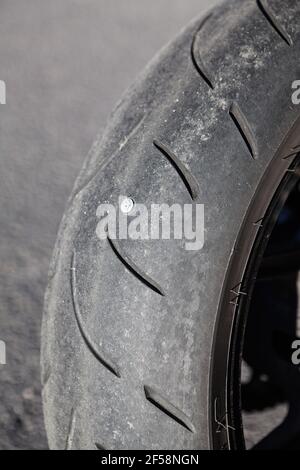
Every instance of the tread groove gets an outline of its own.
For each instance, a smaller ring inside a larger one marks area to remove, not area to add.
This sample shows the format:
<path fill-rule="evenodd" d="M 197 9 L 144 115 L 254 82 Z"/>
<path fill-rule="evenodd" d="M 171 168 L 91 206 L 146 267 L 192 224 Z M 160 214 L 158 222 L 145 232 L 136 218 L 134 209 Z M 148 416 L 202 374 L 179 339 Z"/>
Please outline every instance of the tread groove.
<path fill-rule="evenodd" d="M 103 353 L 99 351 L 98 347 L 90 337 L 88 333 L 85 331 L 84 324 L 81 313 L 77 297 L 77 290 L 76 267 L 76 254 L 77 253 L 73 252 L 71 267 L 71 287 L 72 299 L 75 316 L 79 330 L 87 346 L 93 355 L 98 359 L 101 364 L 105 367 L 112 373 L 119 378 L 121 377 L 118 366 L 106 357 L 104 357 Z"/>
<path fill-rule="evenodd" d="M 252 131 L 249 123 L 236 102 L 231 105 L 229 113 L 233 121 L 240 133 L 250 152 L 253 159 L 258 158 L 258 152 L 256 140 Z"/>
<path fill-rule="evenodd" d="M 107 449 L 101 444 L 97 442 L 95 444 L 96 449 L 100 451 L 103 451 Z"/>
<path fill-rule="evenodd" d="M 72 450 L 74 434 L 75 431 L 76 419 L 75 409 L 73 408 L 72 407 L 70 418 L 68 434 L 66 442 L 66 450 Z"/>
<path fill-rule="evenodd" d="M 209 87 L 210 89 L 214 90 L 214 84 L 206 67 L 204 64 L 200 54 L 198 44 L 197 45 L 198 39 L 198 35 L 200 31 L 204 26 L 207 21 L 211 18 L 212 14 L 209 14 L 204 18 L 193 39 L 192 45 L 191 48 L 191 53 L 192 61 L 195 67 L 199 74 Z"/>
<path fill-rule="evenodd" d="M 184 427 L 190 432 L 195 433 L 195 428 L 191 420 L 187 417 L 185 413 L 180 410 L 172 404 L 165 398 L 163 397 L 156 391 L 153 388 L 146 385 L 144 389 L 147 400 L 167 415 Z"/>
<path fill-rule="evenodd" d="M 121 249 L 119 245 L 116 240 L 112 241 L 108 234 L 107 239 L 113 251 L 117 257 L 128 270 L 140 281 L 146 286 L 151 289 L 155 292 L 162 296 L 166 296 L 164 292 L 157 282 L 152 279 L 135 264 Z"/>
<path fill-rule="evenodd" d="M 121 141 L 116 151 L 107 159 L 101 162 L 99 166 L 98 165 L 94 172 L 90 175 L 87 181 L 83 182 L 82 185 L 77 188 L 75 194 L 74 192 L 73 198 L 77 197 L 96 177 L 99 173 L 101 171 L 110 163 L 123 148 L 127 145 L 130 140 L 137 132 L 142 125 L 146 117 L 146 114 L 143 114 L 137 121 L 133 127 L 127 135 Z"/>
<path fill-rule="evenodd" d="M 280 37 L 290 46 L 292 46 L 293 42 L 290 36 L 286 31 L 280 24 L 266 0 L 257 0 L 257 3 L 258 7 L 267 20 Z"/>
<path fill-rule="evenodd" d="M 174 153 L 168 149 L 166 145 L 154 139 L 153 143 L 156 148 L 164 155 L 176 170 L 186 187 L 192 199 L 195 200 L 199 193 L 199 185 L 196 179 L 183 163 L 182 163 Z"/>
<path fill-rule="evenodd" d="M 49 366 L 46 371 L 43 377 L 42 382 L 42 391 L 44 390 L 48 383 L 50 379 L 52 372 L 51 367 Z"/>

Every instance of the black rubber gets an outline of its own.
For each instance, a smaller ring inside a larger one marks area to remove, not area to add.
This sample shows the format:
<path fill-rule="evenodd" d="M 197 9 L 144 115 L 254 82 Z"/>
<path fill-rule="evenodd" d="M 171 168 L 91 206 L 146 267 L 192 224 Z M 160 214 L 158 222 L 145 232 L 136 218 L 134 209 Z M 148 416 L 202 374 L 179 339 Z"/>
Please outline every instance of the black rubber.
<path fill-rule="evenodd" d="M 224 340 L 216 332 L 222 302 L 235 303 L 223 293 L 234 248 L 262 183 L 276 173 L 273 186 L 265 198 L 271 198 L 296 153 L 285 145 L 285 156 L 279 159 L 277 152 L 296 122 L 300 108 L 291 104 L 292 82 L 299 78 L 300 2 L 296 0 L 232 0 L 220 5 L 204 19 L 195 21 L 151 63 L 115 110 L 102 139 L 95 144 L 77 181 L 61 226 L 50 271 L 49 287 L 46 295 L 42 339 L 42 372 L 45 418 L 50 448 L 55 449 L 202 449 L 226 447 L 226 441 L 214 438 L 231 429 L 226 419 L 226 407 L 212 383 L 219 357 L 219 388 L 226 390 L 226 367 L 221 367 L 225 344 L 229 344 L 230 326 L 224 327 Z M 98 204 L 110 202 L 117 206 L 119 195 L 129 196 L 139 203 L 203 203 L 205 207 L 205 244 L 201 251 L 186 251 L 181 241 L 99 240 L 96 235 Z M 262 213 L 248 224 L 243 236 L 255 239 Z M 291 139 L 295 147 L 300 144 L 295 132 Z M 242 257 L 244 270 L 248 254 Z"/>

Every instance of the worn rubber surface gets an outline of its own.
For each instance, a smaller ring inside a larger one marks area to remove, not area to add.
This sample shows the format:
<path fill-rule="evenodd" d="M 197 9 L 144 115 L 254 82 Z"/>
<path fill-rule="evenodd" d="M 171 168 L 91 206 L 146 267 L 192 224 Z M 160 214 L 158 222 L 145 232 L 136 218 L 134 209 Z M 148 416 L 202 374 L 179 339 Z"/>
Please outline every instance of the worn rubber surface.
<path fill-rule="evenodd" d="M 299 115 L 299 109 L 291 103 L 291 83 L 299 77 L 300 4 L 297 0 L 279 1 L 234 0 L 225 2 L 205 18 L 194 22 L 154 60 L 116 108 L 102 139 L 95 144 L 77 181 L 61 226 L 50 272 L 43 325 L 42 366 L 43 394 L 46 425 L 50 447 L 56 449 L 211 449 L 210 403 L 211 399 L 210 374 L 215 324 L 223 285 L 231 255 L 246 213 L 262 177 L 270 166 L 277 150 Z M 140 203 L 203 203 L 205 207 L 205 244 L 201 251 L 186 251 L 181 241 L 101 241 L 96 237 L 97 208 L 100 203 L 117 204 L 120 195 L 129 195 Z"/>

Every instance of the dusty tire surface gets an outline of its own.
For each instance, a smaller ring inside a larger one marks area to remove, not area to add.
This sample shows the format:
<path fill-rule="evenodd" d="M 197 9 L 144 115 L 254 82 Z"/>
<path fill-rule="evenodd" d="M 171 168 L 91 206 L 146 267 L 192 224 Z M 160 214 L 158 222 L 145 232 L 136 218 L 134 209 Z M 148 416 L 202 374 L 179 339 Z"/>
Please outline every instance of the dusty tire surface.
<path fill-rule="evenodd" d="M 214 337 L 222 291 L 229 263 L 243 222 L 263 176 L 274 163 L 274 156 L 298 117 L 299 109 L 291 103 L 291 83 L 299 77 L 300 5 L 297 0 L 279 1 L 229 0 L 190 25 L 154 59 L 116 108 L 101 140 L 96 142 L 77 181 L 60 229 L 51 267 L 45 302 L 42 337 L 42 372 L 44 411 L 49 444 L 52 449 L 212 449 L 211 394 L 211 365 L 216 345 Z M 116 244 L 96 237 L 97 209 L 100 203 L 118 204 L 119 195 L 127 195 L 149 207 L 153 203 L 205 204 L 205 243 L 200 251 L 187 251 L 181 240 L 121 240 Z M 253 232 L 258 229 L 253 219 Z"/>

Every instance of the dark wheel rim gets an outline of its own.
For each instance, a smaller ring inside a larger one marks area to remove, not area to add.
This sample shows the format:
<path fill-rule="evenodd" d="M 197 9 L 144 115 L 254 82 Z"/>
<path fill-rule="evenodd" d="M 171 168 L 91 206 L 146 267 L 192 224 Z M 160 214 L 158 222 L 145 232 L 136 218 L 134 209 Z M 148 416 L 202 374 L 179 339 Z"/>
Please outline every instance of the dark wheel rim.
<path fill-rule="evenodd" d="M 297 146 L 297 135 L 299 135 L 300 123 L 300 118 L 295 124 L 274 158 L 269 168 L 263 178 L 242 227 L 228 271 L 222 294 L 214 342 L 213 357 L 213 363 L 211 371 L 211 400 L 210 407 L 211 429 L 211 446 L 215 449 L 245 449 L 245 442 L 243 430 L 241 384 L 241 370 L 247 322 L 256 288 L 258 282 L 262 282 L 262 278 L 287 275 L 296 268 L 299 260 L 299 253 L 283 253 L 279 256 L 271 257 L 266 255 L 271 236 L 281 213 L 291 194 L 299 182 L 300 172 L 300 155 Z M 292 436 L 288 436 L 286 448 L 294 445 Z M 269 442 L 265 448 L 276 447 L 276 442 Z"/>

